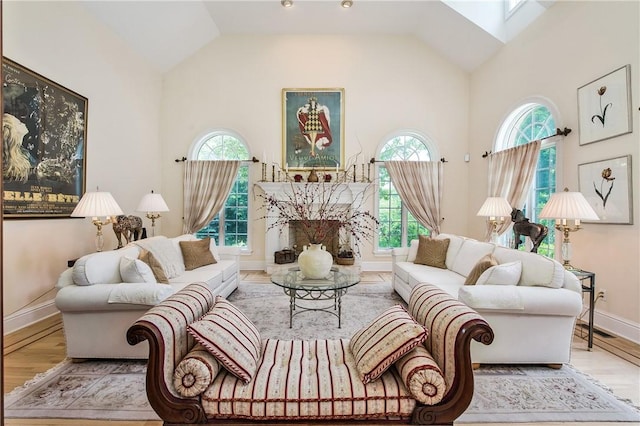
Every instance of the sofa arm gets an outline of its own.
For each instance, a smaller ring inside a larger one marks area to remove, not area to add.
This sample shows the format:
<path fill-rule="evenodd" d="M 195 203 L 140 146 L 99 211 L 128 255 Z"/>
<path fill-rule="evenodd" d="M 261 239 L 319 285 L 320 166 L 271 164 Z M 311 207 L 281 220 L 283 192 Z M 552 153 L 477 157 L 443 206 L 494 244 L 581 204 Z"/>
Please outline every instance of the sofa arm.
<path fill-rule="evenodd" d="M 63 271 L 59 277 L 55 286 L 58 289 L 72 285 L 75 285 L 73 279 L 73 268 L 68 268 L 64 271 Z"/>
<path fill-rule="evenodd" d="M 239 262 L 240 256 L 240 252 L 241 252 L 239 247 L 223 246 L 219 246 L 218 248 L 218 252 L 221 258 L 221 259 L 228 260 L 232 260 L 238 262 Z"/>
<path fill-rule="evenodd" d="M 409 252 L 409 248 L 407 247 L 403 247 L 399 248 L 393 248 L 392 251 L 392 264 L 398 263 L 399 262 L 403 262 L 407 261 L 408 256 Z"/>
<path fill-rule="evenodd" d="M 564 270 L 564 277 L 563 288 L 573 291 L 577 293 L 582 294 L 582 287 L 579 279 L 569 270 Z"/>

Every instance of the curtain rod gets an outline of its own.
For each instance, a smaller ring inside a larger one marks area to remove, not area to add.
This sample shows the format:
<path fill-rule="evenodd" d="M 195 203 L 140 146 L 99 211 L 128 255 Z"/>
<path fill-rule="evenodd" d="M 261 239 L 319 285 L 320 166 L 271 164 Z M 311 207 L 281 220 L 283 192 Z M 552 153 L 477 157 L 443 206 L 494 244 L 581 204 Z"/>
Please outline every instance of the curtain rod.
<path fill-rule="evenodd" d="M 369 161 L 369 163 L 373 164 L 376 163 L 383 163 L 386 161 L 384 160 L 376 160 L 373 156 Z M 447 163 L 449 161 L 442 157 L 439 161 L 443 163 Z"/>
<path fill-rule="evenodd" d="M 248 160 L 239 160 L 242 161 L 250 161 L 254 163 L 258 163 L 259 161 L 255 156 Z M 182 157 L 182 158 L 173 160 L 177 163 L 182 162 L 188 161 L 186 157 Z"/>
<path fill-rule="evenodd" d="M 571 133 L 572 129 L 565 127 L 564 129 L 556 128 L 556 133 L 553 135 L 548 136 L 543 138 L 540 138 L 541 141 L 547 139 L 552 138 L 558 136 L 566 136 L 570 133 Z M 482 156 L 482 158 L 486 158 L 493 152 L 489 151 L 485 151 L 485 152 Z"/>

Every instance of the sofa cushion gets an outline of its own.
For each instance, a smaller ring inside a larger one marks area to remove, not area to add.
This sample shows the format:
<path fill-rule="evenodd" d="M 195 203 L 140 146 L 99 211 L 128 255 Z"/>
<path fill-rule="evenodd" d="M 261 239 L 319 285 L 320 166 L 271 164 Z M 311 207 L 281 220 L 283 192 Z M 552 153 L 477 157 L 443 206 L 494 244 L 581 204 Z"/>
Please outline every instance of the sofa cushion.
<path fill-rule="evenodd" d="M 522 293 L 517 286 L 475 285 L 477 286 L 465 286 L 459 290 L 458 299 L 473 309 L 478 310 L 515 311 L 520 313 L 524 310 L 525 302 Z"/>
<path fill-rule="evenodd" d="M 175 388 L 179 395 L 188 398 L 198 396 L 207 389 L 220 370 L 220 366 L 216 358 L 210 353 L 201 344 L 197 344 L 180 362 L 175 368 L 173 376 L 173 383 Z"/>
<path fill-rule="evenodd" d="M 412 288 L 416 285 L 422 283 L 428 283 L 436 285 L 448 292 L 454 297 L 457 297 L 458 288 L 464 284 L 465 277 L 447 269 L 442 269 L 423 265 L 415 264 L 411 262 L 398 262 L 393 265 L 395 275 Z"/>
<path fill-rule="evenodd" d="M 120 258 L 120 266 L 119 268 L 122 281 L 126 283 L 155 283 L 156 279 L 154 274 L 149 265 L 139 259 L 124 256 Z"/>
<path fill-rule="evenodd" d="M 154 306 L 162 301 L 176 292 L 175 288 L 167 284 L 159 284 L 154 282 L 152 283 L 122 283 L 113 285 L 113 288 L 109 294 L 108 303 L 112 304 L 117 303 L 135 304 L 142 305 Z"/>
<path fill-rule="evenodd" d="M 416 399 L 423 404 L 434 405 L 440 402 L 444 396 L 446 389 L 445 379 L 438 365 L 424 345 L 418 345 L 401 358 L 395 363 L 395 367 L 407 388 Z"/>
<path fill-rule="evenodd" d="M 499 263 L 504 263 L 516 261 L 522 261 L 522 273 L 518 285 L 527 286 L 542 286 L 554 288 L 562 288 L 564 281 L 564 268 L 560 263 L 555 260 L 539 254 L 501 247 L 497 247 L 494 254 Z"/>
<path fill-rule="evenodd" d="M 136 241 L 134 243 L 143 249 L 151 252 L 163 268 L 165 274 L 168 279 L 176 277 L 183 273 L 185 269 L 181 253 L 174 242 L 163 236 L 158 236 Z"/>
<path fill-rule="evenodd" d="M 477 281 L 477 285 L 517 285 L 520 279 L 522 268 L 522 261 L 515 261 L 493 266 L 489 268 L 481 274 Z"/>
<path fill-rule="evenodd" d="M 169 283 L 161 264 L 152 253 L 148 251 L 143 249 L 140 253 L 139 258 L 141 261 L 148 265 L 153 273 L 156 282 L 165 284 Z"/>
<path fill-rule="evenodd" d="M 420 264 L 446 269 L 446 256 L 449 243 L 449 239 L 434 239 L 420 234 L 417 255 L 413 263 Z"/>
<path fill-rule="evenodd" d="M 396 305 L 386 310 L 373 320 L 366 326 L 355 333 L 350 342 L 350 348 L 355 360 L 361 381 L 365 384 L 377 379 L 399 358 L 426 339 L 427 335 L 427 330 L 415 321 L 402 305 Z"/>
<path fill-rule="evenodd" d="M 215 356 L 228 371 L 246 383 L 251 381 L 257 369 L 261 346 L 260 334 L 254 325 L 238 308 L 223 298 L 217 295 L 213 308 L 200 320 L 193 323 L 188 326 L 189 333 L 211 353 Z"/>
<path fill-rule="evenodd" d="M 98 284 L 120 283 L 122 280 L 120 273 L 120 258 L 124 256 L 137 257 L 140 249 L 133 247 L 126 247 L 119 250 L 107 251 L 93 253 L 83 256 L 75 262 L 72 273 L 73 277 L 73 282 L 77 285 L 84 286 Z"/>
<path fill-rule="evenodd" d="M 468 276 L 475 265 L 481 258 L 493 252 L 496 245 L 490 243 L 477 241 L 470 239 L 464 239 L 452 265 L 448 268 L 455 272 L 466 277 Z"/>
<path fill-rule="evenodd" d="M 210 240 L 208 237 L 201 240 L 189 241 L 180 241 L 179 243 L 185 266 L 185 270 L 189 271 L 200 267 L 215 263 L 217 263 L 210 250 Z"/>
<path fill-rule="evenodd" d="M 451 270 L 457 256 L 462 245 L 467 238 L 458 235 L 448 234 L 442 233 L 434 238 L 441 239 L 449 239 L 449 246 L 447 250 L 446 258 L 446 262 L 447 268 Z"/>
<path fill-rule="evenodd" d="M 497 265 L 497 261 L 494 256 L 490 254 L 481 258 L 472 269 L 466 279 L 464 283 L 466 285 L 474 285 L 477 281 L 480 276 L 488 269 L 493 266 Z"/>

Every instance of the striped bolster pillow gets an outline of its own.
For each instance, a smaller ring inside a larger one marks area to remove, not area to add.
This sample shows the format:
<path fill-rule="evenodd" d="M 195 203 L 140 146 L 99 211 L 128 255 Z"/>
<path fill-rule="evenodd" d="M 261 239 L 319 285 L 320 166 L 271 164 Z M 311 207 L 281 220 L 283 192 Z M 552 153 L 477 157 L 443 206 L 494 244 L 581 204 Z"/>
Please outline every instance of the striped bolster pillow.
<path fill-rule="evenodd" d="M 396 305 L 386 310 L 365 327 L 357 332 L 350 340 L 350 349 L 356 362 L 356 367 L 363 383 L 366 384 L 378 378 L 398 359 L 426 339 L 427 331 L 423 326 L 417 323 L 401 305 Z"/>
<path fill-rule="evenodd" d="M 438 403 L 443 399 L 446 389 L 445 379 L 439 367 L 424 345 L 418 345 L 395 363 L 395 367 L 400 375 L 405 385 L 415 399 L 420 402 L 427 405 L 434 405 Z"/>
<path fill-rule="evenodd" d="M 220 365 L 214 356 L 207 351 L 202 345 L 197 344 L 181 361 L 175 369 L 173 377 L 174 386 L 178 394 L 184 397 L 193 397 L 199 395 L 205 391 L 218 373 L 220 369 Z"/>
<path fill-rule="evenodd" d="M 256 372 L 261 353 L 261 340 L 259 332 L 253 323 L 237 308 L 221 296 L 217 296 L 213 308 L 200 320 L 188 325 L 188 332 L 212 354 L 216 357 L 225 369 L 246 383 L 251 381 Z"/>

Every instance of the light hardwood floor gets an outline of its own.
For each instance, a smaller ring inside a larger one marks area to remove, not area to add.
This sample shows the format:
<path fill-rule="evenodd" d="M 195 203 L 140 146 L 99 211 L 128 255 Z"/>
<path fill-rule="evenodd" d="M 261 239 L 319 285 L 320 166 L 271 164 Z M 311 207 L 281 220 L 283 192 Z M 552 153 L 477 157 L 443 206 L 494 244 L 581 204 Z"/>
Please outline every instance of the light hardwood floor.
<path fill-rule="evenodd" d="M 588 351 L 584 331 L 578 326 L 573 343 L 571 365 L 593 377 L 613 390 L 616 395 L 631 400 L 635 405 L 640 406 L 640 348 L 636 345 L 616 338 L 596 335 L 593 351 Z M 43 332 L 39 339 L 4 356 L 4 391 L 8 392 L 32 378 L 39 373 L 46 371 L 65 359 L 65 344 L 62 330 L 58 327 L 51 327 L 49 334 Z M 157 421 L 101 421 L 54 419 L 4 419 L 5 425 L 94 426 L 159 426 L 163 423 Z M 538 425 L 552 426 L 557 425 L 574 425 L 578 426 L 595 425 L 620 425 L 620 423 L 611 423 L 595 422 L 593 423 L 533 423 L 521 424 L 517 426 Z M 387 280 L 385 274 L 366 273 L 366 281 L 375 282 Z M 248 281 L 258 281 L 259 276 L 251 273 L 242 277 Z M 482 426 L 506 426 L 503 424 L 486 424 Z M 625 426 L 633 423 L 624 423 Z"/>

